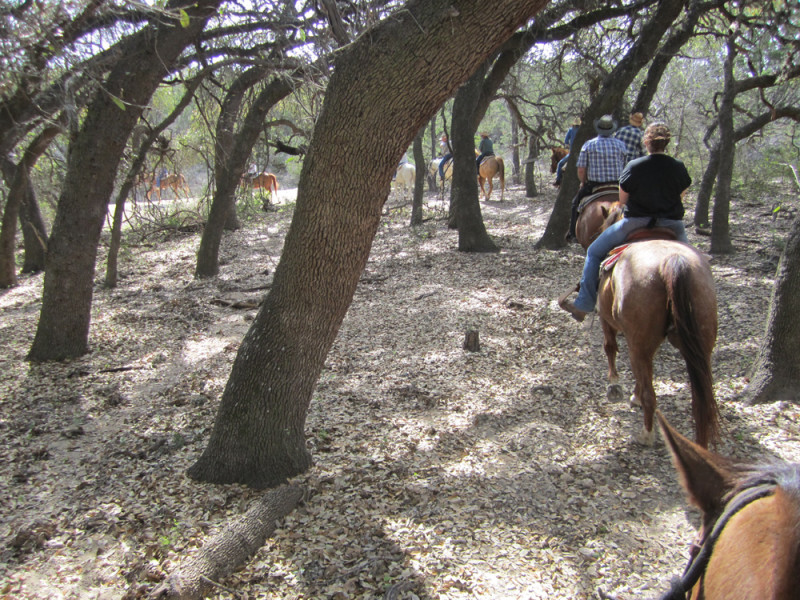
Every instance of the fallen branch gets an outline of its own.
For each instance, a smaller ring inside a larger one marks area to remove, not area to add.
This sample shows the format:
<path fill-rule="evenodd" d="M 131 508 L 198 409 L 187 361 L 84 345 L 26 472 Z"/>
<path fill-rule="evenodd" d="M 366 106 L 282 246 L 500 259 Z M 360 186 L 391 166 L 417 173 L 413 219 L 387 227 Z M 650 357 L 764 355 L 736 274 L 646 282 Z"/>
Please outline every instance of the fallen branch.
<path fill-rule="evenodd" d="M 196 556 L 180 567 L 152 592 L 149 597 L 153 600 L 160 599 L 195 600 L 204 596 L 213 586 L 212 582 L 219 581 L 228 576 L 247 561 L 264 543 L 277 527 L 277 522 L 291 512 L 300 500 L 303 494 L 302 486 L 286 484 L 273 489 L 268 492 L 242 516 L 230 523 L 218 534 L 209 540 Z"/>

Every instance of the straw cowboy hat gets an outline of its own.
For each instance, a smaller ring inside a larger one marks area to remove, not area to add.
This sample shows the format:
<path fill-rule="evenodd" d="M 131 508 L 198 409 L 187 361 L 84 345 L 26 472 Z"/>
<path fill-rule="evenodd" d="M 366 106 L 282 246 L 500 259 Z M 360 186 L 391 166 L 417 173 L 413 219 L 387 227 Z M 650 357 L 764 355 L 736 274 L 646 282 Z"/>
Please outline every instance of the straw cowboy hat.
<path fill-rule="evenodd" d="M 630 124 L 636 127 L 641 127 L 643 123 L 643 115 L 641 112 L 631 113 L 629 120 Z"/>
<path fill-rule="evenodd" d="M 618 125 L 611 115 L 604 115 L 595 121 L 594 122 L 594 127 L 598 135 L 604 137 L 611 136 L 617 129 Z"/>

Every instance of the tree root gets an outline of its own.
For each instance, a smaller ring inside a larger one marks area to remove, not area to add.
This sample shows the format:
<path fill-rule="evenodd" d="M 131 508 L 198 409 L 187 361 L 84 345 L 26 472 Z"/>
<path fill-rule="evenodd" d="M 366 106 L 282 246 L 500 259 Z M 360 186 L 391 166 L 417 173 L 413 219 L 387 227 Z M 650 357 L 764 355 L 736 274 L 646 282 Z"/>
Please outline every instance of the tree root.
<path fill-rule="evenodd" d="M 163 600 L 171 599 L 192 600 L 201 598 L 214 586 L 214 582 L 222 580 L 247 561 L 264 543 L 277 527 L 277 522 L 293 510 L 303 495 L 302 486 L 286 484 L 270 490 L 242 516 L 232 521 L 218 534 L 209 540 L 196 556 L 181 566 L 174 572 L 150 594 L 149 598 Z"/>

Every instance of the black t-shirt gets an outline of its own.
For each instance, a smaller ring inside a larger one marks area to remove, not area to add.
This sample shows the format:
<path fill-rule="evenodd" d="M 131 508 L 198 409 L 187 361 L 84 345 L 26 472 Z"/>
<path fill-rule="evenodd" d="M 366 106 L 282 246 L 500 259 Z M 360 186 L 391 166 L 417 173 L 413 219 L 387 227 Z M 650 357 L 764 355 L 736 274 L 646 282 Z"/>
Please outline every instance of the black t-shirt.
<path fill-rule="evenodd" d="M 620 188 L 630 194 L 625 210 L 625 217 L 652 217 L 678 220 L 683 218 L 684 212 L 681 194 L 692 182 L 685 165 L 680 161 L 665 154 L 653 154 L 630 161 L 625 167 L 619 179 Z"/>

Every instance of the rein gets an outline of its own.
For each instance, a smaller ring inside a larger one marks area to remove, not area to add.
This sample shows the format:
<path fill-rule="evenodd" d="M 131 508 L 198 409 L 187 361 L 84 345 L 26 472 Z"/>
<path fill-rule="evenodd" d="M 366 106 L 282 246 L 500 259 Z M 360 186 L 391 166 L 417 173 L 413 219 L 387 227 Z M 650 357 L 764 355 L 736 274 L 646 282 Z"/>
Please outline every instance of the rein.
<path fill-rule="evenodd" d="M 736 494 L 726 505 L 720 517 L 716 520 L 710 533 L 705 536 L 697 552 L 693 553 L 682 577 L 676 577 L 672 580 L 670 590 L 661 595 L 658 600 L 687 600 L 687 595 L 703 575 L 710 559 L 715 544 L 726 525 L 734 515 L 754 501 L 773 494 L 777 486 L 777 482 L 766 482 L 747 487 Z M 599 589 L 599 597 L 603 600 L 618 600 Z"/>
<path fill-rule="evenodd" d="M 716 521 L 710 533 L 704 539 L 697 554 L 691 558 L 682 577 L 673 581 L 670 591 L 661 596 L 659 600 L 686 600 L 687 595 L 703 574 L 708 564 L 715 544 L 729 520 L 737 513 L 751 503 L 757 500 L 773 494 L 778 484 L 770 482 L 761 484 L 746 488 L 738 493 L 729 501 L 721 515 Z"/>

